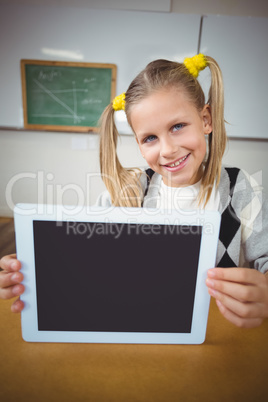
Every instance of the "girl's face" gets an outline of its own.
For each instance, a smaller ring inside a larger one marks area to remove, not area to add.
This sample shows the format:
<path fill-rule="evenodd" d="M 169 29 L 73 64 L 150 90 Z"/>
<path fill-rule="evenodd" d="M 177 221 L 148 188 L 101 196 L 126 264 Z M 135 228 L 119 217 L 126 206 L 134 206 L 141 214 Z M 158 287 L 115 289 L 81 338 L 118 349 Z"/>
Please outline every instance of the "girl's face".
<path fill-rule="evenodd" d="M 184 92 L 181 90 L 170 88 L 153 93 L 131 109 L 131 121 L 141 153 L 151 168 L 162 176 L 165 184 L 172 187 L 179 187 L 192 185 L 200 180 L 202 175 L 202 163 L 206 154 L 206 142 L 205 135 L 210 133 L 212 129 L 211 115 L 209 106 L 205 105 L 204 109 L 200 113 L 196 108 L 187 98 Z"/>

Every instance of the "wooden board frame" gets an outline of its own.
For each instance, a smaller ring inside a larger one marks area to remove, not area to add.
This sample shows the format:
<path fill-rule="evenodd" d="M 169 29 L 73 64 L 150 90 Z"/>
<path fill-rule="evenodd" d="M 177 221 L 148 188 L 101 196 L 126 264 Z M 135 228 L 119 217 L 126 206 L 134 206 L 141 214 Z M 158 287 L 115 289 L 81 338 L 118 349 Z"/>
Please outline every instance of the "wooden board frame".
<path fill-rule="evenodd" d="M 36 130 L 53 131 L 76 132 L 98 132 L 98 126 L 63 125 L 45 124 L 30 124 L 28 121 L 27 98 L 26 73 L 26 65 L 54 66 L 58 66 L 92 68 L 96 68 L 100 69 L 102 68 L 111 69 L 111 97 L 110 101 L 112 101 L 115 96 L 116 90 L 116 83 L 117 67 L 115 64 L 101 63 L 68 62 L 56 61 L 40 60 L 30 59 L 22 59 L 20 65 L 21 72 L 22 94 L 23 105 L 24 127 L 25 129 Z"/>

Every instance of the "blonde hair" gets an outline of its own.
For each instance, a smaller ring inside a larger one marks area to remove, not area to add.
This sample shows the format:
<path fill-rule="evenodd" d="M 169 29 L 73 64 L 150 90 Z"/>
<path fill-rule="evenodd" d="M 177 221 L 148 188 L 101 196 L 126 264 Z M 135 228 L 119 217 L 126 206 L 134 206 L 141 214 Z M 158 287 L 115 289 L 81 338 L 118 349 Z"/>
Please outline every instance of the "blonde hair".
<path fill-rule="evenodd" d="M 114 112 L 113 103 L 107 106 L 102 115 L 100 122 L 100 167 L 103 180 L 110 194 L 113 206 L 125 206 L 140 207 L 142 203 L 143 194 L 140 186 L 139 179 L 141 172 L 139 169 L 127 169 L 123 167 L 119 161 L 116 151 L 117 146 L 118 134 L 114 121 Z M 175 87 L 179 90 L 183 90 L 188 96 L 189 101 L 193 103 L 199 112 L 205 107 L 205 95 L 196 77 L 190 74 L 184 63 L 180 63 L 160 59 L 149 63 L 146 67 L 132 82 L 124 95 L 124 107 L 128 122 L 132 128 L 131 119 L 131 113 L 132 107 L 151 94 L 164 88 Z M 215 179 L 217 186 L 220 179 L 221 165 L 226 143 L 226 136 L 224 116 L 224 95 L 222 73 L 216 61 L 209 56 L 205 56 L 207 65 L 210 69 L 211 75 L 211 83 L 208 100 L 211 111 L 213 131 L 208 138 L 208 152 L 201 183 L 201 190 L 199 196 L 199 203 L 204 202 L 205 205 L 210 198 Z"/>

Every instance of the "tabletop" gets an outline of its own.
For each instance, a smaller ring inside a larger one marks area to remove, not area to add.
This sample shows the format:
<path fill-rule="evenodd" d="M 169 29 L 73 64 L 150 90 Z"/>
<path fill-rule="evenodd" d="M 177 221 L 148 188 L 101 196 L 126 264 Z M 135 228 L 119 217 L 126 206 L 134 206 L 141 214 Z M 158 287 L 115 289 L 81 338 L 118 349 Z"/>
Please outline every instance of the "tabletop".
<path fill-rule="evenodd" d="M 224 319 L 219 312 L 214 300 L 211 300 L 206 339 L 202 345 L 79 344 L 63 343 L 29 343 L 22 340 L 19 316 L 10 312 L 11 301 L 0 301 L 0 358 L 0 398 L 1 402 L 25 401 L 29 402 L 80 401 L 128 402 L 139 401 L 153 402 L 194 401 L 262 402 L 268 400 L 268 339 L 268 319 L 260 327 L 253 329 L 239 329 Z"/>

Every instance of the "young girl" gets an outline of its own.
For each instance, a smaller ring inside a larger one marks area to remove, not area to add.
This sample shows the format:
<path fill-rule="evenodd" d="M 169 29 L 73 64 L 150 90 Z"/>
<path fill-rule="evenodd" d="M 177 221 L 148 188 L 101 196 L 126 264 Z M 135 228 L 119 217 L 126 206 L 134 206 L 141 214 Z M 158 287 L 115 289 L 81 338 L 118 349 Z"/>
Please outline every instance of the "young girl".
<path fill-rule="evenodd" d="M 219 210 L 222 216 L 216 266 L 208 271 L 207 281 L 208 291 L 215 298 L 220 311 L 230 321 L 239 327 L 258 327 L 268 315 L 268 244 L 267 240 L 268 218 L 267 203 L 262 203 L 262 193 L 247 174 L 236 168 L 228 168 L 221 165 L 226 143 L 226 136 L 224 120 L 224 102 L 221 70 L 215 60 L 210 57 L 200 54 L 181 63 L 159 60 L 150 63 L 131 83 L 126 93 L 119 96 L 105 109 L 101 120 L 100 163 L 102 176 L 108 191 L 100 195 L 97 204 L 104 206 L 115 206 L 188 209 L 199 208 Z M 116 153 L 118 133 L 114 121 L 114 111 L 124 109 L 129 123 L 133 131 L 140 150 L 150 168 L 145 171 L 138 169 L 126 169 L 122 167 Z M 9 298 L 23 293 L 22 276 L 20 272 L 20 263 L 14 255 L 5 257 L 1 260 L 0 265 L 4 270 L 0 275 L 0 297 Z M 199 71 L 208 66 L 211 73 L 211 86 L 207 103 L 197 78 Z M 12 311 L 22 311 L 23 303 L 18 299 L 12 306 Z M 253 269 L 244 268 L 246 262 Z M 222 269 L 230 267 L 234 269 Z"/>

